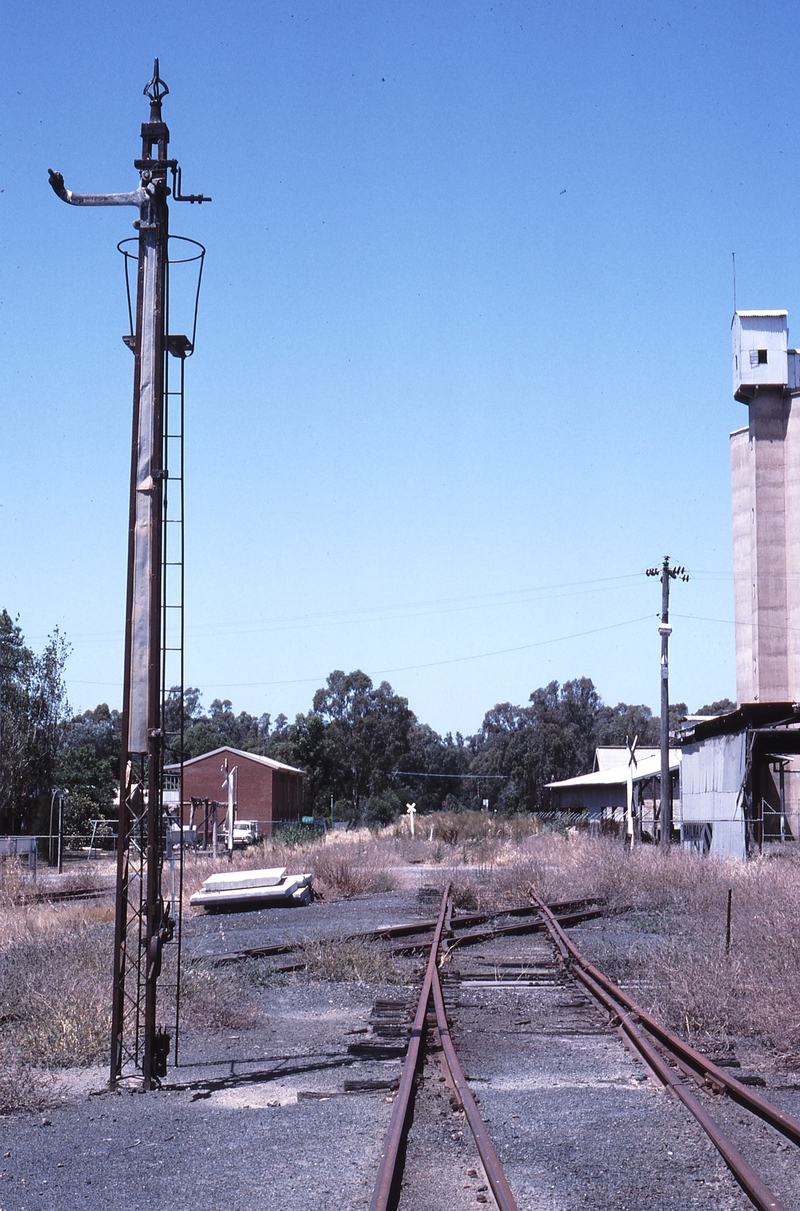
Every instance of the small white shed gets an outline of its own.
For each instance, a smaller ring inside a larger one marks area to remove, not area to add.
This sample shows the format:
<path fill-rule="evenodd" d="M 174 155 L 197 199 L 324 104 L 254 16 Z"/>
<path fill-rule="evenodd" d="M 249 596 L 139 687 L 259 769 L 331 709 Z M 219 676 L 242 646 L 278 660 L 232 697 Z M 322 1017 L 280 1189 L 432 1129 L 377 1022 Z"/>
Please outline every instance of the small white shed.
<path fill-rule="evenodd" d="M 786 310 L 735 311 L 732 323 L 732 344 L 733 392 L 736 399 L 746 403 L 754 397 L 754 387 L 764 386 L 784 387 L 788 386 L 788 319 Z"/>

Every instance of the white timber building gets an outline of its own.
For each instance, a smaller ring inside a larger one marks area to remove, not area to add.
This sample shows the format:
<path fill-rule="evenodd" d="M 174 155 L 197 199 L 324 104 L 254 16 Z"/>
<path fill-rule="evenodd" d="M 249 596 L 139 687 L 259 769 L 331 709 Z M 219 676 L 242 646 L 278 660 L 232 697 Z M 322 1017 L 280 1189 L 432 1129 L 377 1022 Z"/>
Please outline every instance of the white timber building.
<path fill-rule="evenodd" d="M 616 746 L 601 746 L 596 749 L 593 772 L 587 774 L 547 783 L 553 809 L 559 813 L 572 812 L 584 813 L 591 832 L 623 834 L 629 782 L 632 788 L 636 838 L 652 840 L 655 833 L 656 805 L 660 798 L 660 750 L 656 748 L 637 748 L 633 762 L 628 748 Z M 679 820 L 679 799 L 675 798 L 681 765 L 682 751 L 671 747 L 669 751 L 674 821 Z"/>

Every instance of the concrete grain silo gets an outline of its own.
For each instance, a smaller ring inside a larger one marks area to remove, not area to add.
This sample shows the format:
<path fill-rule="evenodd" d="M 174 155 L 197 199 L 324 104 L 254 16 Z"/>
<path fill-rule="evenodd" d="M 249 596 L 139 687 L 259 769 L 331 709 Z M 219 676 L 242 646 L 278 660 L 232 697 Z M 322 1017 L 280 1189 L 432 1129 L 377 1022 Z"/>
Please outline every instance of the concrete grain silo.
<path fill-rule="evenodd" d="M 800 702 L 800 391 L 797 386 L 799 353 L 788 349 L 788 327 L 786 311 L 736 311 L 732 325 L 733 355 L 733 389 L 735 398 L 748 406 L 748 426 L 731 433 L 737 692 L 738 703 Z"/>

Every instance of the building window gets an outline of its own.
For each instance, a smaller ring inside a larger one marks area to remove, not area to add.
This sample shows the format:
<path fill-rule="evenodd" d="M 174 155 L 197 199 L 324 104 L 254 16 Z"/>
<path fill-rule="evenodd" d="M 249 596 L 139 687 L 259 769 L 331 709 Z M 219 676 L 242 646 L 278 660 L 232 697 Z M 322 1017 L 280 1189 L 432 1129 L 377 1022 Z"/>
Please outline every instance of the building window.
<path fill-rule="evenodd" d="M 760 349 L 757 351 L 758 355 L 758 364 L 767 364 L 768 358 L 766 349 Z"/>

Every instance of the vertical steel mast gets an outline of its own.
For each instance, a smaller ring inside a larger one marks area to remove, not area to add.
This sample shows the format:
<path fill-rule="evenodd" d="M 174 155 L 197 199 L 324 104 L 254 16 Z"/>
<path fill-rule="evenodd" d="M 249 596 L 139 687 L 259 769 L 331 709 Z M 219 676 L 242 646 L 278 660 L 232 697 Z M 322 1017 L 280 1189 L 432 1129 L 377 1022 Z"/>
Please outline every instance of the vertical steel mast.
<path fill-rule="evenodd" d="M 162 778 L 164 744 L 162 637 L 163 578 L 162 557 L 166 480 L 164 427 L 167 353 L 171 346 L 167 320 L 168 242 L 168 172 L 172 172 L 174 200 L 196 202 L 212 200 L 201 195 L 181 196 L 178 161 L 168 159 L 169 130 L 162 118 L 162 100 L 169 90 L 161 78 L 156 58 L 153 77 L 143 91 L 150 101 L 149 120 L 141 126 L 142 154 L 133 164 L 140 174 L 139 188 L 127 194 L 79 195 L 65 189 L 62 174 L 50 172 L 51 185 L 60 198 L 73 205 L 133 205 L 139 208 L 137 297 L 134 333 L 126 339 L 135 354 L 124 681 L 123 696 L 110 1082 L 113 1087 L 121 1076 L 140 1071 L 144 1088 L 149 1089 L 165 1072 L 170 1035 L 157 1025 L 157 987 L 164 944 L 172 938 L 174 925 L 162 898 L 161 877 L 164 844 Z M 193 348 L 186 338 L 177 339 L 181 358 Z"/>

